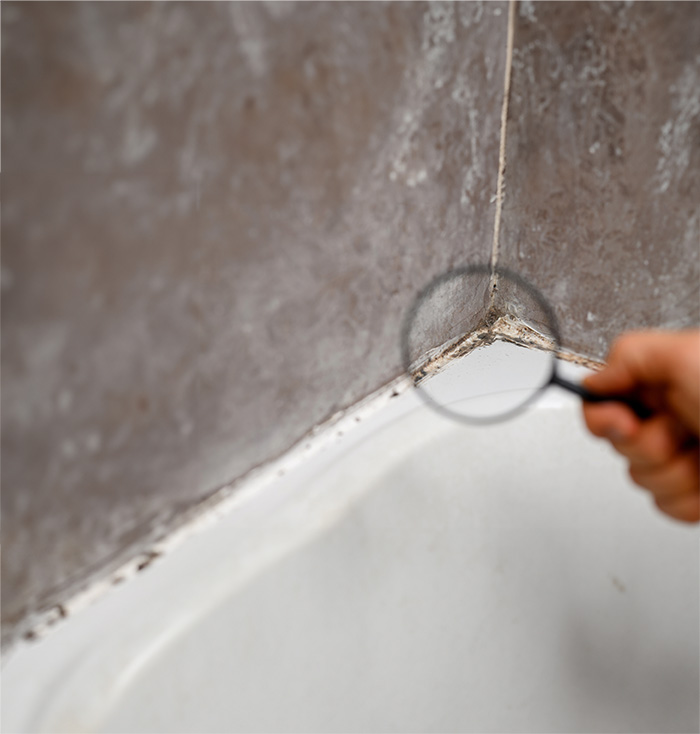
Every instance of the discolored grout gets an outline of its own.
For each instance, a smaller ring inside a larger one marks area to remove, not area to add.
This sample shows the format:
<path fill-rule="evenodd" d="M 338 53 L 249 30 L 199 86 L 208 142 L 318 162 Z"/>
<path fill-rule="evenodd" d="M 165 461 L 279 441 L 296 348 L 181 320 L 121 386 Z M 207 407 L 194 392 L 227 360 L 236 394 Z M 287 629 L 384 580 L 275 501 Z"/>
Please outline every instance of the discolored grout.
<path fill-rule="evenodd" d="M 506 163 L 506 133 L 510 92 L 512 63 L 514 40 L 514 25 L 517 0 L 510 0 L 509 5 L 506 51 L 506 59 L 504 79 L 503 98 L 501 114 L 501 122 L 498 169 L 497 178 L 496 207 L 494 219 L 494 226 L 491 259 L 492 269 L 497 265 L 499 257 L 499 250 L 500 230 L 505 183 L 504 183 Z M 491 307 L 493 308 L 497 286 L 497 275 L 493 274 L 491 282 Z"/>
<path fill-rule="evenodd" d="M 559 349 L 551 339 L 518 319 L 508 314 L 499 315 L 492 311 L 492 318 L 486 320 L 475 330 L 459 337 L 431 351 L 423 360 L 412 367 L 410 374 L 413 384 L 417 385 L 442 371 L 454 361 L 465 356 L 476 348 L 487 346 L 497 341 L 505 341 L 525 348 L 556 352 L 556 358 L 594 370 L 600 370 L 604 363 L 579 354 Z"/>

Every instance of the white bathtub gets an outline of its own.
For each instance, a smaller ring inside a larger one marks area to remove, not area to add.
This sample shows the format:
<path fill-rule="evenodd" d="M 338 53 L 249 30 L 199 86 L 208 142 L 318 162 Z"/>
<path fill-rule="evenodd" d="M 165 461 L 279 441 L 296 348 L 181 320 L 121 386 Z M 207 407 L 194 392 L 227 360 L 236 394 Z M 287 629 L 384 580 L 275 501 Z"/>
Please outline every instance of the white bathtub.
<path fill-rule="evenodd" d="M 468 428 L 432 414 L 410 393 L 400 396 L 333 445 L 261 489 L 243 494 L 223 516 L 144 571 L 61 623 L 41 641 L 23 645 L 12 654 L 3 669 L 3 732 L 236 732 L 240 731 L 691 732 L 699 727 L 699 561 L 697 531 L 665 519 L 627 479 L 623 463 L 584 432 L 576 399 L 553 391 L 534 409 L 512 422 L 486 428 Z M 517 361 L 519 350 L 501 344 L 507 358 Z"/>

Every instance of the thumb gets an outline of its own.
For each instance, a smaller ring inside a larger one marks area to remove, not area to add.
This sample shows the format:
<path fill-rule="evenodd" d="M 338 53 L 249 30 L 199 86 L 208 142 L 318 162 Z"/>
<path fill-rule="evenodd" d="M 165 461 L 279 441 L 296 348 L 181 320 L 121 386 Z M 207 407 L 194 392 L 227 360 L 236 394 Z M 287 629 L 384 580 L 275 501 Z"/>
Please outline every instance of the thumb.
<path fill-rule="evenodd" d="M 630 392 L 642 386 L 653 387 L 663 387 L 673 383 L 678 371 L 678 334 L 650 331 L 625 334 L 614 342 L 609 354 L 607 364 L 602 371 L 586 378 L 585 385 L 593 391 L 603 394 L 622 393 Z"/>

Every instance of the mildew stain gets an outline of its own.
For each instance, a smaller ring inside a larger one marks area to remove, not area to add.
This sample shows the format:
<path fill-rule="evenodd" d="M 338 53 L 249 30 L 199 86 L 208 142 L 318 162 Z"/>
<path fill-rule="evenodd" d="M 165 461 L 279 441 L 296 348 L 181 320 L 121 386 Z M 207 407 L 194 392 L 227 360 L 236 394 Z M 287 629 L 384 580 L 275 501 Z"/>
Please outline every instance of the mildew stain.
<path fill-rule="evenodd" d="M 486 327 L 481 326 L 474 331 L 455 338 L 437 348 L 430 350 L 418 361 L 411 366 L 410 373 L 414 385 L 418 385 L 426 379 L 437 374 L 443 370 L 455 360 L 465 356 L 478 347 L 486 346 L 496 341 L 496 336 Z"/>
<path fill-rule="evenodd" d="M 440 373 L 455 360 L 463 357 L 475 349 L 490 345 L 497 341 L 504 341 L 526 348 L 555 352 L 558 358 L 589 369 L 598 370 L 602 368 L 603 363 L 582 355 L 560 349 L 552 338 L 538 331 L 511 314 L 503 314 L 492 308 L 485 316 L 476 329 L 469 333 L 459 336 L 440 346 L 429 351 L 411 365 L 409 372 L 414 385 L 418 385 L 428 378 Z"/>

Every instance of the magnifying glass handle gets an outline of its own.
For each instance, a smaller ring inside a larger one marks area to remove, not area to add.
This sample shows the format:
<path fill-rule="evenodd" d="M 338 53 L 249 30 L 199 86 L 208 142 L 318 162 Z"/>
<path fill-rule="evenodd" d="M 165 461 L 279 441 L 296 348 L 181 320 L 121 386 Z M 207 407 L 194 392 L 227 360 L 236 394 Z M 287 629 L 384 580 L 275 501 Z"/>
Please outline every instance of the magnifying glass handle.
<path fill-rule="evenodd" d="M 571 382 L 554 373 L 551 383 L 578 395 L 586 402 L 596 403 L 613 401 L 623 403 L 632 409 L 639 418 L 644 420 L 650 418 L 654 413 L 648 406 L 636 399 L 627 395 L 604 395 L 597 393 L 593 393 L 586 388 L 579 384 Z"/>

